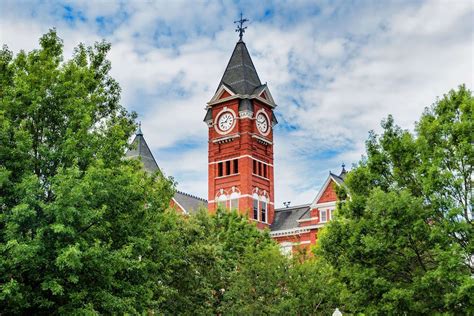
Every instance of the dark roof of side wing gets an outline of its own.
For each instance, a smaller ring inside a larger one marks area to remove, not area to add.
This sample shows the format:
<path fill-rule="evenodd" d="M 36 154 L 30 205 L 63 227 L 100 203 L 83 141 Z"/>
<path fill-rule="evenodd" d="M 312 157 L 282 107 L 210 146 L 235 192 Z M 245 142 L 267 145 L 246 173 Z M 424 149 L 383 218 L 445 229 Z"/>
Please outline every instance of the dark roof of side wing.
<path fill-rule="evenodd" d="M 184 208 L 187 213 L 193 213 L 197 212 L 200 207 L 207 207 L 207 200 L 198 197 L 190 194 L 179 191 L 176 191 L 176 192 L 174 196 L 175 201 L 183 208 Z"/>
<path fill-rule="evenodd" d="M 270 227 L 271 231 L 285 230 L 299 227 L 297 220 L 311 217 L 310 216 L 310 204 L 303 204 L 305 205 L 294 206 L 292 207 L 275 209 L 275 214 L 273 223 Z"/>

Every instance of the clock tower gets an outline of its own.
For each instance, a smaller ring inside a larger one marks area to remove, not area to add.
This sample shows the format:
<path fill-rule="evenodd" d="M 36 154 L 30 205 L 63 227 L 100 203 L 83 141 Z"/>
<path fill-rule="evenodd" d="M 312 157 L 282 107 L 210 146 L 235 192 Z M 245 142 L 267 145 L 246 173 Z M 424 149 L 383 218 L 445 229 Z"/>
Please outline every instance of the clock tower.
<path fill-rule="evenodd" d="M 256 222 L 259 228 L 268 227 L 274 220 L 274 174 L 273 151 L 273 128 L 277 123 L 274 111 L 276 105 L 266 84 L 262 84 L 253 63 L 245 43 L 241 40 L 244 29 L 241 24 L 246 21 L 241 19 L 239 28 L 240 38 L 236 45 L 219 84 L 216 92 L 207 105 L 204 121 L 208 127 L 209 142 L 208 157 L 208 204 L 210 212 L 215 212 L 218 207 L 237 210 Z"/>

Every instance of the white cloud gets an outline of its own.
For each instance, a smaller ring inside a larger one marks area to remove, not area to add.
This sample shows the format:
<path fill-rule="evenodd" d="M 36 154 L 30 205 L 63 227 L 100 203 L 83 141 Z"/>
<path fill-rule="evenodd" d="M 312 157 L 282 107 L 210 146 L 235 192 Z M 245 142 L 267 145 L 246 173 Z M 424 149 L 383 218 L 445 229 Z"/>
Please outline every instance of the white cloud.
<path fill-rule="evenodd" d="M 429 105 L 439 96 L 463 82 L 473 88 L 473 6 L 471 1 L 451 1 L 360 3 L 355 5 L 342 1 L 313 1 L 277 2 L 270 9 L 262 2 L 236 3 L 167 1 L 145 2 L 82 1 L 70 3 L 74 14 L 81 13 L 86 19 L 67 22 L 62 18 L 63 6 L 53 1 L 35 5 L 29 2 L 2 1 L 0 5 L 0 41 L 15 51 L 37 47 L 38 38 L 51 27 L 56 26 L 65 43 L 65 55 L 68 59 L 78 42 L 90 44 L 104 36 L 111 42 L 112 74 L 123 87 L 122 103 L 129 109 L 139 112 L 146 138 L 154 151 L 159 164 L 168 174 L 176 176 L 181 189 L 207 198 L 207 128 L 202 121 L 205 104 L 213 95 L 237 38 L 231 25 L 240 9 L 252 3 L 251 22 L 245 38 L 261 80 L 267 82 L 279 106 L 277 110 L 280 120 L 275 139 L 276 206 L 289 199 L 294 204 L 310 203 L 330 170 L 338 172 L 343 161 L 348 165 L 358 160 L 363 152 L 368 129 L 379 130 L 379 122 L 390 112 L 403 128 L 412 128 L 425 106 Z M 95 18 L 104 18 L 107 25 L 103 27 Z M 269 18 L 260 20 L 267 12 L 271 12 Z"/>

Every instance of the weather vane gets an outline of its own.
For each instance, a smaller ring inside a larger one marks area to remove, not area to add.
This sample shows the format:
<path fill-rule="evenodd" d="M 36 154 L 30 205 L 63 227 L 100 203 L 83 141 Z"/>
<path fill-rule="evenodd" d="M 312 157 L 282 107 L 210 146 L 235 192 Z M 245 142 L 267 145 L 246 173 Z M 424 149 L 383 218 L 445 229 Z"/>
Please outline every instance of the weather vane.
<path fill-rule="evenodd" d="M 248 27 L 243 27 L 243 25 L 244 23 L 249 21 L 248 19 L 244 18 L 242 12 L 241 12 L 240 16 L 240 20 L 236 21 L 233 22 L 236 24 L 237 24 L 237 29 L 234 31 L 239 32 L 239 36 L 241 42 L 242 40 L 243 34 L 247 28 Z"/>

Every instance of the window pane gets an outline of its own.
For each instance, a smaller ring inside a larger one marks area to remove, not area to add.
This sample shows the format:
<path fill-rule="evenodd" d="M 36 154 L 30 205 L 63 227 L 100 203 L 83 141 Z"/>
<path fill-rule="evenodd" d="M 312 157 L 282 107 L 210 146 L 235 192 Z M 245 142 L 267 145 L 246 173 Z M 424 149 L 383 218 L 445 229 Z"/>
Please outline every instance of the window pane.
<path fill-rule="evenodd" d="M 253 173 L 256 174 L 257 174 L 257 161 L 255 160 L 253 160 Z"/>
<path fill-rule="evenodd" d="M 230 209 L 232 210 L 236 209 L 234 210 L 238 210 L 238 201 L 240 200 L 236 199 L 232 199 L 231 201 L 230 199 Z"/>
<path fill-rule="evenodd" d="M 261 220 L 262 222 L 266 222 L 267 205 L 267 203 L 265 202 L 261 202 Z"/>
<path fill-rule="evenodd" d="M 226 175 L 230 175 L 231 173 L 231 163 L 229 159 L 227 162 L 226 160 Z"/>
<path fill-rule="evenodd" d="M 232 162 L 234 162 L 234 173 L 237 174 L 238 172 L 238 159 L 236 159 Z"/>
<path fill-rule="evenodd" d="M 224 176 L 223 175 L 223 164 L 224 163 L 220 162 L 218 164 L 218 177 Z"/>
<path fill-rule="evenodd" d="M 327 214 L 326 210 L 320 210 L 320 222 L 326 222 L 327 220 Z"/>
<path fill-rule="evenodd" d="M 258 201 L 259 200 L 255 199 L 253 201 L 253 219 L 258 220 Z"/>

